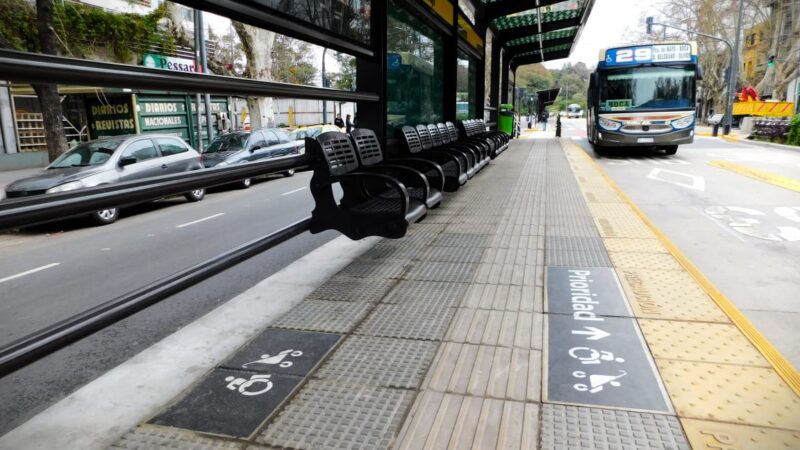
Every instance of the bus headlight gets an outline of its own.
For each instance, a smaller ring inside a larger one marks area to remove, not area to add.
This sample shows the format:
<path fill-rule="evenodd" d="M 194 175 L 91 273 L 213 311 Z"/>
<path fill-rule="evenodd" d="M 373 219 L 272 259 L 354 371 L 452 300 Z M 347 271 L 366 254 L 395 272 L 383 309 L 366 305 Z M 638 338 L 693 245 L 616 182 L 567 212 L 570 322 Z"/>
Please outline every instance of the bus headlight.
<path fill-rule="evenodd" d="M 614 131 L 622 127 L 622 123 L 600 117 L 598 121 L 599 126 L 605 130 Z"/>
<path fill-rule="evenodd" d="M 683 129 L 688 127 L 694 123 L 694 114 L 691 114 L 684 117 L 675 120 L 670 123 L 674 129 Z"/>

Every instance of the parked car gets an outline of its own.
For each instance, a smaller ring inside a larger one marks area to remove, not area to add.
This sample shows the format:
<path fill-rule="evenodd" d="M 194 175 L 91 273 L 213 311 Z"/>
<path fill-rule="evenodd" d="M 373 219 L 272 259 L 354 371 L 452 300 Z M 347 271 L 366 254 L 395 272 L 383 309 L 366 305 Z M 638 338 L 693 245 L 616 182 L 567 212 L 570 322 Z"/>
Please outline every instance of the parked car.
<path fill-rule="evenodd" d="M 203 168 L 200 154 L 180 138 L 168 135 L 154 134 L 150 135 L 131 135 L 107 137 L 79 144 L 59 157 L 38 174 L 11 183 L 5 188 L 7 198 L 14 198 L 51 193 L 63 192 L 106 184 L 142 179 L 167 174 L 179 173 Z M 102 225 L 112 223 L 119 218 L 119 208 L 109 208 L 92 213 L 90 217 L 94 222 Z M 205 189 L 198 189 L 185 194 L 186 199 L 191 202 L 201 201 L 205 194 Z"/>
<path fill-rule="evenodd" d="M 344 132 L 345 130 L 341 128 L 334 125 L 325 124 L 327 125 L 317 125 L 307 126 L 301 127 L 291 132 L 291 139 L 298 141 L 304 141 L 306 137 L 314 139 L 319 135 L 324 132 L 334 131 L 339 132 Z"/>
<path fill-rule="evenodd" d="M 202 152 L 204 166 L 208 168 L 259 161 L 266 159 L 300 154 L 305 145 L 296 142 L 283 130 L 272 128 L 263 128 L 253 131 L 239 131 L 217 136 Z M 237 183 L 242 188 L 249 188 L 252 182 L 250 177 Z M 284 172 L 284 176 L 292 176 L 295 172 L 294 168 Z"/>

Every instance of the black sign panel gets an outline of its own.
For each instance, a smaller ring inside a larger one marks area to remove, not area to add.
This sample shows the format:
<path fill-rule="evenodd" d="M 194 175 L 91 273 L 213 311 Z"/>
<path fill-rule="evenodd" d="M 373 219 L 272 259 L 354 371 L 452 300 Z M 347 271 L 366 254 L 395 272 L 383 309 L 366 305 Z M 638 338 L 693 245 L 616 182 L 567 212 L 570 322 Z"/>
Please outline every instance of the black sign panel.
<path fill-rule="evenodd" d="M 152 420 L 151 423 L 203 432 L 239 437 L 249 437 L 288 397 L 310 371 L 314 369 L 342 337 L 335 334 L 276 329 L 268 329 L 244 347 L 221 367 L 216 369 L 182 399 Z"/>
<path fill-rule="evenodd" d="M 308 374 L 339 340 L 341 336 L 336 334 L 312 332 L 308 332 L 269 328 L 221 366 L 232 369 L 267 373 L 286 374 L 301 376 Z"/>
<path fill-rule="evenodd" d="M 150 421 L 155 424 L 230 436 L 247 438 L 262 424 L 289 395 L 302 380 L 302 377 L 286 375 L 264 374 L 218 368 L 181 400 Z"/>
<path fill-rule="evenodd" d="M 621 289 L 619 282 L 613 269 L 596 267 L 586 268 L 556 267 L 547 267 L 547 313 L 571 314 L 576 321 L 582 321 L 589 325 L 599 322 L 599 316 L 614 316 L 631 317 L 632 315 Z"/>

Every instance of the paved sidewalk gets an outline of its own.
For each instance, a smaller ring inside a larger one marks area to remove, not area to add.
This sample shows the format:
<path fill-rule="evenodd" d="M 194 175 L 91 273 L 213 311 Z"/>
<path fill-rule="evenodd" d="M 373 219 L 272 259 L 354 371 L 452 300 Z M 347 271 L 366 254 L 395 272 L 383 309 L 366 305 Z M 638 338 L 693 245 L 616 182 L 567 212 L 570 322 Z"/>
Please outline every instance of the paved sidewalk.
<path fill-rule="evenodd" d="M 455 194 L 450 195 L 403 239 L 379 241 L 181 394 L 163 401 L 164 406 L 132 431 L 108 430 L 120 437 L 112 448 L 403 448 L 515 448 L 519 449 L 630 448 L 642 449 L 731 448 L 765 449 L 800 448 L 800 404 L 798 375 L 736 313 L 645 220 L 583 151 L 567 141 L 532 136 L 518 141 Z"/>

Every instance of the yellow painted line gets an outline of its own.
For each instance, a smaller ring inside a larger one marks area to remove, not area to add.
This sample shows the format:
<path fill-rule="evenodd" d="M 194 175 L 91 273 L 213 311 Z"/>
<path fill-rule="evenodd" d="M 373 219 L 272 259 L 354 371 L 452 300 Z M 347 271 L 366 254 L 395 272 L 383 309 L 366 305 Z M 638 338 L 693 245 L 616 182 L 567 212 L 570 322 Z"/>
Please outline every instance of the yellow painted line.
<path fill-rule="evenodd" d="M 703 288 L 718 306 L 761 353 L 779 375 L 791 388 L 800 397 L 800 374 L 782 354 L 758 330 L 734 304 L 720 291 L 713 284 L 648 217 L 610 177 L 601 166 L 576 144 L 570 142 L 569 144 L 575 146 L 586 159 L 591 162 L 606 181 L 617 193 L 623 201 L 629 205 L 639 217 L 650 229 L 662 244 L 684 268 Z"/>
<path fill-rule="evenodd" d="M 741 141 L 741 140 L 740 136 L 733 134 L 729 135 L 721 135 L 720 137 L 724 140 L 725 140 L 729 142 L 737 143 Z"/>
<path fill-rule="evenodd" d="M 767 183 L 787 189 L 800 192 L 800 180 L 785 177 L 758 169 L 742 165 L 720 160 L 713 160 L 708 163 L 709 165 L 721 168 Z"/>

